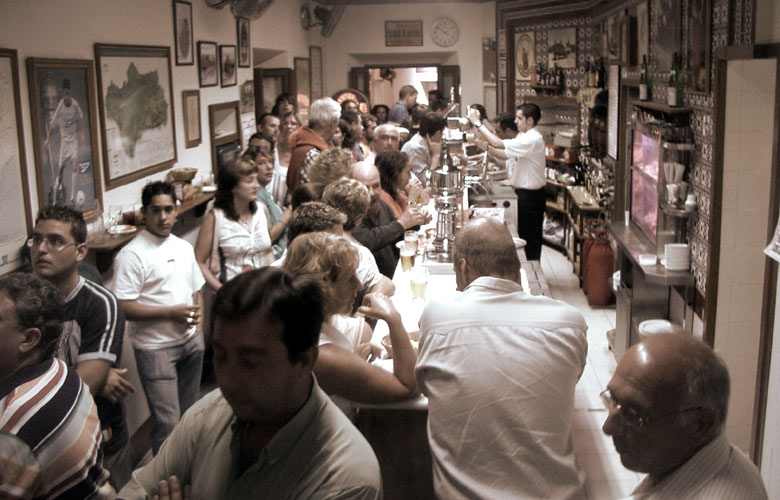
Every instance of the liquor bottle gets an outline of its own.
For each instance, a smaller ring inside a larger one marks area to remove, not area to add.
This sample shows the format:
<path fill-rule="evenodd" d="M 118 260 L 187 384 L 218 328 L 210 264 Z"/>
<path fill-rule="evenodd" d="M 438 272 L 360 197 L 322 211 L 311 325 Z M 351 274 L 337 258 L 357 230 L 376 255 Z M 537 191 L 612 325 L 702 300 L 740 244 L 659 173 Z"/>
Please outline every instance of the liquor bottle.
<path fill-rule="evenodd" d="M 674 107 L 678 106 L 678 82 L 677 82 L 679 70 L 677 53 L 675 51 L 673 58 L 672 67 L 670 71 L 667 89 L 667 105 Z"/>
<path fill-rule="evenodd" d="M 605 76 L 605 68 L 603 58 L 599 58 L 599 64 L 597 74 L 597 86 L 600 88 L 605 88 L 606 83 Z"/>
<path fill-rule="evenodd" d="M 589 59 L 588 66 L 588 87 L 596 87 L 597 76 L 597 72 L 595 62 Z"/>
<path fill-rule="evenodd" d="M 643 57 L 639 82 L 639 99 L 642 101 L 649 101 L 648 82 L 648 73 L 647 58 L 644 54 Z"/>

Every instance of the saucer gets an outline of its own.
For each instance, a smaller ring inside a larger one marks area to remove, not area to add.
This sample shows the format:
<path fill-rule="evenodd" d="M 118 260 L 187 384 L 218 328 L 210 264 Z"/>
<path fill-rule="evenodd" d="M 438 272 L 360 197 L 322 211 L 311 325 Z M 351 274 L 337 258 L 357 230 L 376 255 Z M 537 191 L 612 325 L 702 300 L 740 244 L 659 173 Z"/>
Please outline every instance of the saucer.
<path fill-rule="evenodd" d="M 123 225 L 118 225 L 112 228 L 107 231 L 109 234 L 120 235 L 130 234 L 136 231 L 136 227 L 131 225 L 127 225 L 121 224 Z"/>

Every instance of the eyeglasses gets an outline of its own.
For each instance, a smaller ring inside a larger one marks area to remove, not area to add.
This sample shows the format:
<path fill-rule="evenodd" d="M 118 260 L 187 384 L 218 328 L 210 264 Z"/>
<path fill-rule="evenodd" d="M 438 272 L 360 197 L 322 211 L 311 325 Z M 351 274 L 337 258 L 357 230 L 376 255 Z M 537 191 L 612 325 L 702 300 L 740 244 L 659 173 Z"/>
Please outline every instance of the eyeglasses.
<path fill-rule="evenodd" d="M 614 398 L 609 389 L 606 389 L 599 394 L 605 407 L 610 413 L 613 411 L 619 411 L 624 422 L 631 427 L 642 428 L 648 426 L 653 422 L 672 416 L 691 411 L 704 409 L 700 406 L 692 407 L 655 417 L 648 417 L 642 416 L 633 409 L 624 407 L 621 403 Z"/>
<path fill-rule="evenodd" d="M 62 251 L 67 247 L 73 245 L 78 245 L 78 243 L 72 242 L 68 242 L 61 236 L 56 234 L 42 235 L 36 233 L 32 235 L 26 240 L 25 244 L 27 248 L 39 247 L 45 241 L 49 249 L 57 251 Z"/>

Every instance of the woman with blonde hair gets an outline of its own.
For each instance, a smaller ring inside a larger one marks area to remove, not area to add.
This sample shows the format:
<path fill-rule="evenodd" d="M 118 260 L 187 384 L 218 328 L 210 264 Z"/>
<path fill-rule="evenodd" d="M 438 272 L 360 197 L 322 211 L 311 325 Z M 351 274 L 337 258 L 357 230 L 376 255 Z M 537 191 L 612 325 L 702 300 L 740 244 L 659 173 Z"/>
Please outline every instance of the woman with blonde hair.
<path fill-rule="evenodd" d="M 217 188 L 214 207 L 206 216 L 200 229 L 195 247 L 195 255 L 207 285 L 216 292 L 222 284 L 243 271 L 268 265 L 273 261 L 272 245 L 270 236 L 269 217 L 265 205 L 258 206 L 256 199 L 260 187 L 257 167 L 252 161 L 239 160 L 223 167 L 217 173 Z"/>
<path fill-rule="evenodd" d="M 355 162 L 353 155 L 349 150 L 341 148 L 334 148 L 321 153 L 307 171 L 307 175 L 310 183 L 317 183 L 325 186 L 341 178 L 349 175 L 351 165 Z"/>
<path fill-rule="evenodd" d="M 283 267 L 292 273 L 314 277 L 320 282 L 325 298 L 326 317 L 321 330 L 319 353 L 314 369 L 320 386 L 344 409 L 347 401 L 362 403 L 388 403 L 409 399 L 418 394 L 414 373 L 416 354 L 402 323 L 400 315 L 386 295 L 377 293 L 367 295 L 357 313 L 371 318 L 384 320 L 388 325 L 394 353 L 392 373 L 369 363 L 378 353 L 378 347 L 367 344 L 371 334 L 370 328 L 361 319 L 347 316 L 361 284 L 356 275 L 358 252 L 346 239 L 327 233 L 315 232 L 299 235 L 290 244 Z"/>

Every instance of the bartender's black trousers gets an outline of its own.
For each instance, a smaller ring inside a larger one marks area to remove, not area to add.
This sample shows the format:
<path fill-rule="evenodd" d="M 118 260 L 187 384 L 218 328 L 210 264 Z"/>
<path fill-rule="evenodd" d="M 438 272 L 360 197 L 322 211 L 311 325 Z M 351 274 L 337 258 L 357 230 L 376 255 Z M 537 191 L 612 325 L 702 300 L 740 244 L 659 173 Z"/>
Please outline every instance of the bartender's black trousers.
<path fill-rule="evenodd" d="M 527 241 L 525 249 L 526 256 L 528 260 L 539 260 L 541 255 L 543 225 L 543 221 L 545 209 L 545 199 L 544 188 L 531 190 L 527 189 L 515 189 L 518 198 L 517 207 L 518 212 L 517 219 L 517 229 L 519 237 Z"/>

